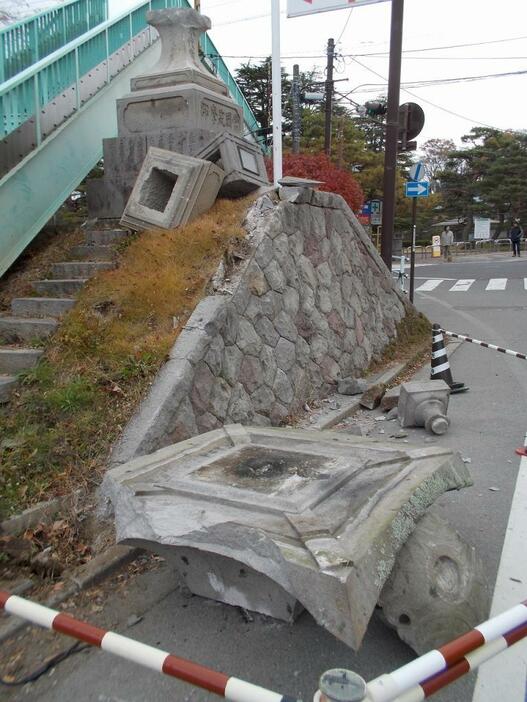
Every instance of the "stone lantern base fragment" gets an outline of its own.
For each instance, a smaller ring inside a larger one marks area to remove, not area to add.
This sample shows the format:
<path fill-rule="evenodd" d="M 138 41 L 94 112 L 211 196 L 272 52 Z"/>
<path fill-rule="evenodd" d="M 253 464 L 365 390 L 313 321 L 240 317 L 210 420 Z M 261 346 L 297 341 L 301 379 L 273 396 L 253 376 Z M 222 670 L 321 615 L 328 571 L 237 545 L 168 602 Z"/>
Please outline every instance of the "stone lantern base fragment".
<path fill-rule="evenodd" d="M 303 605 L 319 624 L 357 650 L 398 553 L 431 503 L 443 492 L 472 484 L 468 470 L 458 454 L 436 447 L 399 449 L 396 445 L 337 433 L 273 428 L 245 428 L 239 425 L 229 425 L 120 465 L 107 472 L 103 489 L 114 505 L 118 541 L 133 544 L 158 552 L 175 564 L 193 592 L 291 621 Z"/>
<path fill-rule="evenodd" d="M 184 224 L 206 211 L 214 204 L 223 180 L 224 174 L 222 170 L 210 162 L 155 148 L 150 147 L 121 219 L 121 224 L 138 231 L 150 228 L 171 229 Z"/>
<path fill-rule="evenodd" d="M 443 434 L 448 430 L 449 420 L 446 415 L 447 413 L 450 390 L 449 386 L 443 380 L 433 380 L 424 382 L 414 381 L 401 385 L 400 398 L 398 404 L 398 415 L 402 427 L 425 427 L 428 431 L 438 434 Z"/>
<path fill-rule="evenodd" d="M 262 186 L 269 184 L 262 152 L 257 146 L 232 134 L 225 132 L 215 138 L 196 154 L 196 157 L 211 161 L 223 169 L 226 175 L 219 196 L 230 197 L 242 197 Z"/>

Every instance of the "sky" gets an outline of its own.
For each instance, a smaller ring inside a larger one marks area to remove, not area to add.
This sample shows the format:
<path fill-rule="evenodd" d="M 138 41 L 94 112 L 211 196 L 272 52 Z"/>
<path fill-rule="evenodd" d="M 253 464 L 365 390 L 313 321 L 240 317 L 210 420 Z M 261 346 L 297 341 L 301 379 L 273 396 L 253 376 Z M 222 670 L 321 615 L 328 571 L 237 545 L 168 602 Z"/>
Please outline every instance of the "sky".
<path fill-rule="evenodd" d="M 524 74 L 455 83 L 412 87 L 401 91 L 401 102 L 414 101 L 422 106 L 426 115 L 425 127 L 418 139 L 418 145 L 431 138 L 449 138 L 456 142 L 475 125 L 520 130 L 527 128 L 527 0 L 405 0 L 402 82 L 441 80 L 525 71 Z M 290 74 L 294 63 L 299 63 L 301 70 L 324 69 L 327 41 L 331 36 L 337 43 L 336 88 L 340 94 L 353 91 L 351 98 L 360 103 L 384 93 L 387 76 L 391 2 L 387 1 L 350 10 L 340 10 L 296 18 L 286 18 L 286 0 L 281 0 L 282 15 L 281 30 L 282 64 Z M 201 11 L 210 17 L 212 24 L 211 36 L 232 72 L 243 62 L 257 62 L 271 53 L 271 0 L 201 0 Z M 140 0 L 109 0 L 111 17 L 137 5 Z M 0 10 L 3 4 L 18 4 L 19 0 L 0 0 Z"/>
<path fill-rule="evenodd" d="M 527 129 L 527 1 L 518 0 L 405 0 L 402 83 L 427 80 L 438 80 L 525 71 L 524 74 L 468 82 L 408 88 L 409 92 L 401 91 L 401 102 L 415 101 L 423 107 L 426 117 L 425 127 L 418 139 L 418 145 L 431 138 L 449 138 L 456 142 L 475 125 L 518 130 Z M 352 98 L 360 103 L 384 93 L 388 71 L 388 60 L 391 2 L 387 1 L 348 10 L 341 10 L 288 19 L 286 15 L 286 0 L 281 0 L 282 19 L 281 26 L 282 65 L 290 72 L 294 63 L 299 63 L 301 70 L 324 69 L 327 41 L 331 36 L 337 43 L 336 79 L 347 79 L 335 85 L 338 92 L 346 93 L 353 90 Z M 232 71 L 242 63 L 250 60 L 257 62 L 271 52 L 270 0 L 201 0 L 201 11 L 212 20 L 211 37 Z M 110 0 L 113 12 L 134 3 L 127 0 Z M 473 46 L 453 47 L 460 44 L 477 44 Z"/>

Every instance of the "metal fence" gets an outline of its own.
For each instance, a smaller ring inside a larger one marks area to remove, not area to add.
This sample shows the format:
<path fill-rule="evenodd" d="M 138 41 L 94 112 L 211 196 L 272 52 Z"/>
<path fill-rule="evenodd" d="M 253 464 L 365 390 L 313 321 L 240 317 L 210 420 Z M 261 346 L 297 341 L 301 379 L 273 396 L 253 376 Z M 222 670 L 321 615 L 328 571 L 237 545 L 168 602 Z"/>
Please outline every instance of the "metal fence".
<path fill-rule="evenodd" d="M 40 13 L 27 19 L 10 25 L 0 31 L 0 83 L 11 78 L 103 22 L 108 19 L 108 0 L 71 0 L 70 2 Z"/>
<path fill-rule="evenodd" d="M 460 242 L 455 242 L 451 247 L 451 253 L 455 255 L 473 254 L 483 252 L 494 252 L 512 249 L 512 243 L 509 238 L 495 239 Z M 432 245 L 417 245 L 415 248 L 416 254 L 424 258 L 432 256 Z M 411 253 L 411 246 L 403 248 L 403 252 L 409 257 Z M 527 242 L 522 242 L 522 248 L 527 249 Z"/>

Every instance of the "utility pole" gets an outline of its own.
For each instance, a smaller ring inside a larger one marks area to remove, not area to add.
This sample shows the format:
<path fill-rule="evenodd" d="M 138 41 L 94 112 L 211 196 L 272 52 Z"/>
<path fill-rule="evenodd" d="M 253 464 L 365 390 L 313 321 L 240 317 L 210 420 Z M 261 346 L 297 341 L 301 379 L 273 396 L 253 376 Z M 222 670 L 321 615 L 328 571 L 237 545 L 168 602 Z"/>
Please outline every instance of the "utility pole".
<path fill-rule="evenodd" d="M 332 115 L 333 87 L 333 68 L 335 43 L 333 38 L 328 39 L 327 52 L 327 67 L 326 72 L 327 74 L 325 86 L 325 138 L 324 147 L 325 153 L 329 156 L 331 152 L 331 137 Z"/>
<path fill-rule="evenodd" d="M 197 12 L 201 12 L 201 0 L 194 0 L 194 8 Z"/>
<path fill-rule="evenodd" d="M 383 207 L 381 257 L 390 271 L 392 267 L 392 244 L 394 228 L 396 185 L 396 172 L 397 148 L 399 129 L 399 101 L 402 47 L 404 4 L 404 0 L 392 0 L 390 51 L 387 118 L 386 126 Z"/>
<path fill-rule="evenodd" d="M 292 94 L 292 111 L 293 115 L 292 134 L 292 149 L 293 153 L 298 154 L 300 151 L 301 123 L 300 83 L 299 65 L 295 64 L 293 67 Z"/>
<path fill-rule="evenodd" d="M 273 136 L 273 178 L 274 186 L 278 187 L 278 182 L 282 177 L 283 170 L 282 143 L 282 99 L 281 64 L 280 60 L 281 56 L 280 45 L 280 0 L 271 0 L 272 34 L 272 122 L 273 128 L 272 132 Z"/>

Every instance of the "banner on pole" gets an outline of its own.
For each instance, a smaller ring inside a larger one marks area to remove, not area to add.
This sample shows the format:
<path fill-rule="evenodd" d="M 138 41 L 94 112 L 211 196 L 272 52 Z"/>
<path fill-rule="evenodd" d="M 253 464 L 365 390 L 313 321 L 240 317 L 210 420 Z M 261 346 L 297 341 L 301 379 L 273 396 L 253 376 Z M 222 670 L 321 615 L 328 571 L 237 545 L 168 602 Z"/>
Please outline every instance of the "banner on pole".
<path fill-rule="evenodd" d="M 382 2 L 386 2 L 388 0 L 288 0 L 287 5 L 287 17 L 294 17 L 323 12 L 341 9 L 350 9 L 354 7 Z"/>

